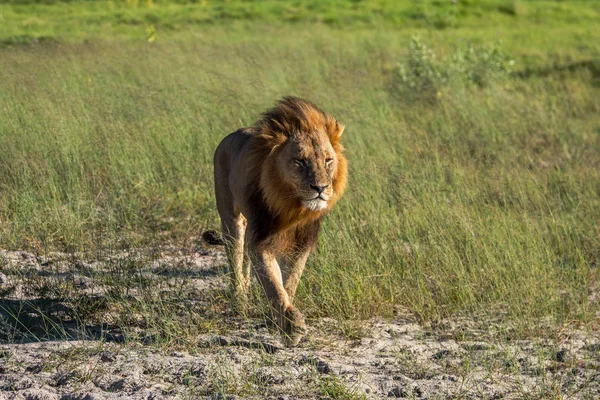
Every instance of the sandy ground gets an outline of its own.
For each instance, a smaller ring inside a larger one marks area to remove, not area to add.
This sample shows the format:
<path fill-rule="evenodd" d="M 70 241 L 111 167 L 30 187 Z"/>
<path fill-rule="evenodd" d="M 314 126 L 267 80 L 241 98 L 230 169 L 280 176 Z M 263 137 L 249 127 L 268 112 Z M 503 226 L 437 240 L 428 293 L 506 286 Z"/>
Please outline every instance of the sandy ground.
<path fill-rule="evenodd" d="M 105 261 L 79 261 L 71 255 L 56 253 L 41 257 L 25 252 L 0 251 L 0 281 L 3 298 L 0 304 L 0 399 L 76 399 L 267 398 L 271 399 L 332 398 L 496 399 L 545 398 L 600 399 L 600 332 L 571 329 L 551 338 L 535 337 L 525 340 L 509 340 L 496 334 L 501 329 L 482 328 L 482 323 L 467 319 L 444 321 L 434 327 L 420 325 L 408 316 L 388 321 L 375 320 L 361 323 L 361 336 L 353 340 L 339 334 L 335 320 L 313 320 L 307 338 L 294 348 L 284 348 L 278 335 L 259 318 L 232 319 L 230 329 L 198 334 L 195 347 L 183 350 L 128 340 L 101 324 L 91 328 L 86 340 L 79 340 L 77 334 L 70 335 L 70 340 L 40 340 L 40 336 L 15 325 L 15 306 L 42 300 L 26 286 L 52 279 L 53 288 L 64 280 L 82 293 L 103 294 L 96 275 L 90 272 L 102 270 Z M 222 253 L 201 249 L 162 249 L 140 267 L 139 273 L 152 279 L 192 282 L 194 290 L 205 292 L 225 287 L 226 282 L 218 267 L 224 262 Z M 111 254 L 113 258 L 138 257 L 130 254 Z M 22 316 L 36 313 L 21 305 Z M 18 317 L 24 326 L 29 320 Z"/>

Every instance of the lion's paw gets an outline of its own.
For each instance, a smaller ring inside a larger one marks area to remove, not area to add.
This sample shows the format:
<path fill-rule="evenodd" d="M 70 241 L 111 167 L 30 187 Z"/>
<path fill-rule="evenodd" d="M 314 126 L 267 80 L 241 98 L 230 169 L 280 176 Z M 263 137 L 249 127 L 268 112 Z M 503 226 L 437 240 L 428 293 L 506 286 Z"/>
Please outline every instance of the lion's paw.
<path fill-rule="evenodd" d="M 249 309 L 249 296 L 248 291 L 240 287 L 236 287 L 232 299 L 232 305 L 235 312 L 241 315 L 246 315 Z"/>
<path fill-rule="evenodd" d="M 306 334 L 307 330 L 306 324 L 302 313 L 292 306 L 289 306 L 284 312 L 281 317 L 280 326 L 282 330 L 283 339 L 286 346 L 292 346 L 297 345 L 304 335 Z"/>

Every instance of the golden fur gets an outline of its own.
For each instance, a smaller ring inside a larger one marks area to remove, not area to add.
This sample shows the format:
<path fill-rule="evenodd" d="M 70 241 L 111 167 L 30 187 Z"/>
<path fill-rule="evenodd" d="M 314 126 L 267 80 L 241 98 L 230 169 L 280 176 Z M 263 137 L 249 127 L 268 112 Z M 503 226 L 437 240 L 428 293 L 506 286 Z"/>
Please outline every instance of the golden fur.
<path fill-rule="evenodd" d="M 347 162 L 343 154 L 341 136 L 344 128 L 337 120 L 307 101 L 287 96 L 264 114 L 254 127 L 241 129 L 225 137 L 215 152 L 215 190 L 229 261 L 233 269 L 236 297 L 240 303 L 245 303 L 250 281 L 249 272 L 251 263 L 265 292 L 271 302 L 278 324 L 288 340 L 295 344 L 302 335 L 305 327 L 302 315 L 291 304 L 309 252 L 316 243 L 321 219 L 342 196 L 347 182 Z"/>
<path fill-rule="evenodd" d="M 257 124 L 257 135 L 263 139 L 258 144 L 257 153 L 263 161 L 261 166 L 260 159 L 256 160 L 256 166 L 260 165 L 260 187 L 264 194 L 267 204 L 273 212 L 282 218 L 282 226 L 278 228 L 282 230 L 292 224 L 304 222 L 318 218 L 333 206 L 344 192 L 347 181 L 347 162 L 342 153 L 343 147 L 340 140 L 344 127 L 331 116 L 323 112 L 311 103 L 291 97 L 287 97 L 274 108 L 264 114 L 263 118 Z M 312 136 L 322 132 L 326 132 L 336 154 L 338 163 L 337 172 L 333 180 L 333 191 L 334 195 L 328 202 L 328 209 L 315 212 L 303 208 L 296 198 L 291 198 L 288 194 L 290 189 L 287 182 L 281 179 L 280 172 L 274 162 L 282 144 L 296 133 Z"/>

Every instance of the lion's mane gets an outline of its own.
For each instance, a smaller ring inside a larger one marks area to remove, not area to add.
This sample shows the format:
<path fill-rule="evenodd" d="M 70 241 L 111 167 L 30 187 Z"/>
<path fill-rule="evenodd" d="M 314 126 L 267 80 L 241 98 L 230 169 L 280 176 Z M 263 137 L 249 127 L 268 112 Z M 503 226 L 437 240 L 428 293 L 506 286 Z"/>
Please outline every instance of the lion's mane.
<path fill-rule="evenodd" d="M 252 153 L 253 160 L 250 164 L 254 170 L 253 176 L 256 180 L 257 186 L 252 185 L 248 187 L 258 187 L 263 201 L 276 222 L 273 228 L 284 229 L 290 226 L 317 220 L 334 205 L 344 192 L 347 182 L 347 161 L 343 154 L 344 149 L 341 143 L 341 138 L 344 128 L 336 119 L 310 102 L 294 97 L 285 97 L 271 109 L 264 113 L 261 119 L 255 125 L 252 132 L 258 140 L 254 142 Z M 327 209 L 320 211 L 311 211 L 303 207 L 298 199 L 289 195 L 292 190 L 281 176 L 278 166 L 275 162 L 276 157 L 283 143 L 294 135 L 315 135 L 318 131 L 326 133 L 335 152 L 338 163 L 337 170 L 332 180 L 333 190 L 333 195 L 329 201 Z"/>

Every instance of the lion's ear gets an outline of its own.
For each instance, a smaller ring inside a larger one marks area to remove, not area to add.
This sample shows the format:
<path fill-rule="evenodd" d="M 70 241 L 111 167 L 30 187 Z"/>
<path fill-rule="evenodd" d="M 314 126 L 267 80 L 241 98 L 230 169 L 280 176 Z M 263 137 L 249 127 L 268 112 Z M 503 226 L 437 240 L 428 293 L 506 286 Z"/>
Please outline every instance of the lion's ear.
<path fill-rule="evenodd" d="M 344 129 L 344 125 L 340 124 L 337 120 L 333 120 L 333 123 L 329 124 L 329 129 L 328 129 L 331 142 L 335 142 L 339 141 L 343 133 Z"/>
<path fill-rule="evenodd" d="M 281 144 L 286 141 L 287 137 L 284 133 L 290 129 L 284 124 L 280 122 L 275 119 L 263 119 L 258 126 L 258 136 L 269 142 L 272 148 Z"/>

